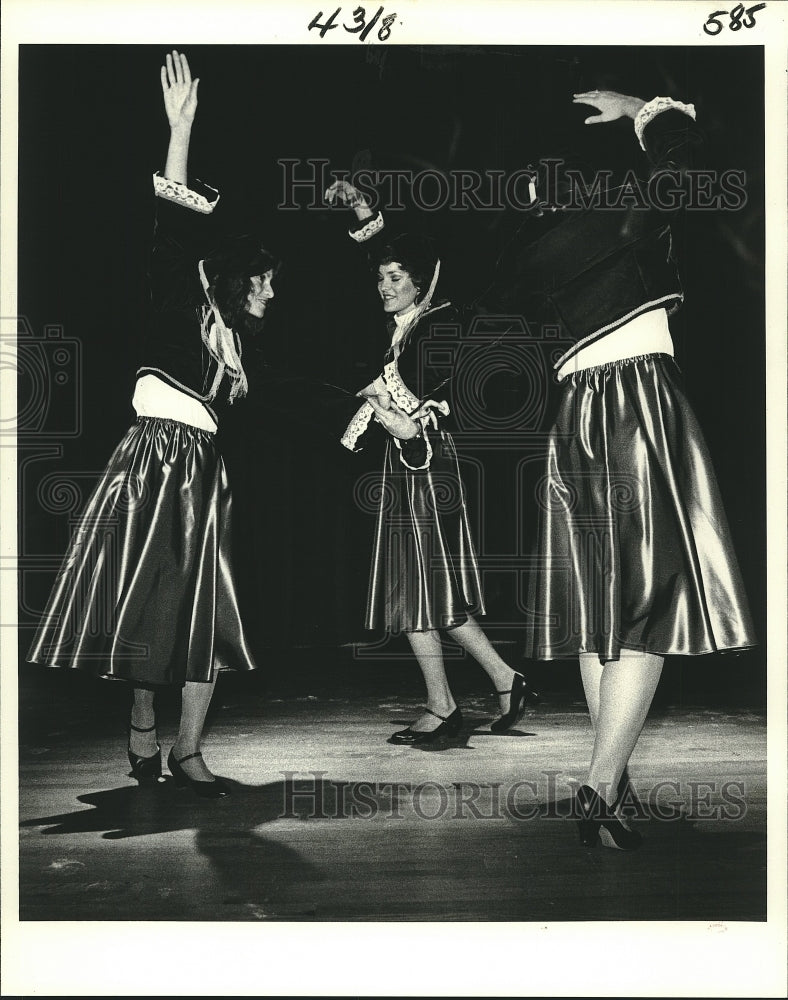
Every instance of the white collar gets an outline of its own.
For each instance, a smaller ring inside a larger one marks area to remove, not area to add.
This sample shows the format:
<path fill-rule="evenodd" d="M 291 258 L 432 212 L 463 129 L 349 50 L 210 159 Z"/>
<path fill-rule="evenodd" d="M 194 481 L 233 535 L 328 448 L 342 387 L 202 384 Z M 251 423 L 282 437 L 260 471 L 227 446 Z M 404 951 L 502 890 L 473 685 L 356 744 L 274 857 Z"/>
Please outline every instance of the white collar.
<path fill-rule="evenodd" d="M 418 305 L 414 302 L 406 311 L 400 314 L 394 314 L 394 321 L 397 327 L 401 327 L 409 322 L 418 308 Z"/>

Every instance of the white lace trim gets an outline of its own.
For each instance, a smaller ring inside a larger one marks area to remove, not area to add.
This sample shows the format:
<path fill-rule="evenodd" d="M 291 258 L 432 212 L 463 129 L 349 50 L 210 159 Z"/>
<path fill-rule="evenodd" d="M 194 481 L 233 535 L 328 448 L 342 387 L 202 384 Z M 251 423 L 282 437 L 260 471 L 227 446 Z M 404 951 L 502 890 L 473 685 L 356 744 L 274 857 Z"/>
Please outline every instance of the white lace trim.
<path fill-rule="evenodd" d="M 643 133 L 646 126 L 659 114 L 667 110 L 673 109 L 683 112 L 696 121 L 695 105 L 679 102 L 669 97 L 656 97 L 641 108 L 634 120 L 634 129 L 641 147 L 645 152 L 645 146 L 643 140 Z"/>
<path fill-rule="evenodd" d="M 341 439 L 341 445 L 352 451 L 360 450 L 356 447 L 358 440 L 366 431 L 374 414 L 372 406 L 368 402 L 364 402 L 349 423 Z"/>
<path fill-rule="evenodd" d="M 349 234 L 354 241 L 361 242 L 365 241 L 378 232 L 384 227 L 384 221 L 381 212 L 378 212 L 376 216 L 373 218 L 361 228 L 356 230 L 350 230 Z"/>
<path fill-rule="evenodd" d="M 394 360 L 385 365 L 381 376 L 396 406 L 407 414 L 413 414 L 421 405 L 421 401 L 411 391 L 403 381 L 398 369 L 398 361 Z M 415 471 L 419 471 L 429 467 L 433 452 L 426 431 L 427 424 L 431 421 L 437 426 L 433 413 L 434 409 L 444 417 L 450 413 L 448 402 L 444 401 L 437 402 L 429 401 L 430 410 L 414 420 L 421 425 L 421 431 L 424 436 L 427 452 L 425 463 L 419 466 L 412 466 L 406 461 L 401 452 L 402 445 L 398 438 L 394 437 L 395 444 L 400 451 L 400 459 L 405 466 Z M 374 415 L 374 408 L 366 401 L 352 418 L 340 440 L 342 445 L 352 451 L 357 451 L 357 440 L 366 432 Z"/>
<path fill-rule="evenodd" d="M 207 188 L 215 194 L 213 201 L 209 201 L 205 196 L 197 193 L 181 183 L 162 176 L 158 172 L 153 175 L 154 192 L 156 196 L 176 203 L 204 214 L 211 214 L 219 199 L 219 192 L 212 188 Z"/>
<path fill-rule="evenodd" d="M 391 394 L 393 401 L 400 409 L 409 414 L 418 408 L 420 401 L 406 386 L 399 373 L 397 361 L 395 360 L 385 365 L 382 376 L 388 390 Z"/>
<path fill-rule="evenodd" d="M 399 456 L 400 462 L 412 471 L 421 471 L 429 468 L 433 454 L 433 450 L 428 436 L 422 426 L 422 434 L 426 447 L 426 455 L 424 464 L 417 466 L 413 466 L 408 463 L 402 453 L 402 443 L 398 438 L 394 438 L 395 444 L 399 451 Z"/>

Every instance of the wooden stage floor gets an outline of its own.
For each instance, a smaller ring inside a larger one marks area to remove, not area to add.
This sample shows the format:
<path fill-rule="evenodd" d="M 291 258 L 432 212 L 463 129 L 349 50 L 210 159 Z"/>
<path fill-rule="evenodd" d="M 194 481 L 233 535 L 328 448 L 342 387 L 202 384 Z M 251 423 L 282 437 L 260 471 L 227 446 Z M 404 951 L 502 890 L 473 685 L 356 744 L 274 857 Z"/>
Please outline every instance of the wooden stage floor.
<path fill-rule="evenodd" d="M 496 707 L 490 694 L 481 695 L 479 675 L 457 695 L 467 721 L 460 739 L 440 752 L 390 746 L 385 738 L 413 718 L 421 701 L 418 679 L 407 673 L 408 683 L 379 683 L 364 690 L 307 682 L 263 695 L 222 677 L 205 740 L 206 759 L 235 785 L 231 798 L 205 802 L 167 782 L 143 789 L 127 777 L 123 728 L 128 697 L 121 685 L 62 677 L 42 683 L 35 677 L 23 697 L 20 727 L 20 918 L 24 921 L 94 920 L 261 921 L 763 921 L 766 917 L 766 728 L 764 713 L 756 707 L 702 707 L 657 700 L 631 764 L 631 778 L 645 817 L 637 822 L 647 839 L 636 853 L 581 849 L 569 811 L 573 784 L 583 777 L 591 746 L 591 730 L 577 689 L 548 691 L 511 734 L 497 737 L 488 731 Z M 173 701 L 160 709 L 160 736 L 165 756 L 174 736 L 178 707 Z"/>

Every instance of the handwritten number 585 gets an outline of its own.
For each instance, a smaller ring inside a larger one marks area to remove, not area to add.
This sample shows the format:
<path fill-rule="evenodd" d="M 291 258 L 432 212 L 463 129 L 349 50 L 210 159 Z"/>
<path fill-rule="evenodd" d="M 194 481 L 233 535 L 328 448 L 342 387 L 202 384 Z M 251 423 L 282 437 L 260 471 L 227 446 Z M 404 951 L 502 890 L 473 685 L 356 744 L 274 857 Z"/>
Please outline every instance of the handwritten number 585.
<path fill-rule="evenodd" d="M 702 27 L 705 33 L 714 36 L 720 33 L 726 25 L 718 19 L 728 15 L 730 19 L 728 27 L 733 31 L 739 31 L 742 27 L 749 28 L 755 27 L 755 13 L 766 7 L 766 3 L 760 3 L 745 9 L 744 5 L 740 3 L 729 12 L 725 10 L 714 11 L 709 17 Z M 746 13 L 746 20 L 741 20 Z"/>

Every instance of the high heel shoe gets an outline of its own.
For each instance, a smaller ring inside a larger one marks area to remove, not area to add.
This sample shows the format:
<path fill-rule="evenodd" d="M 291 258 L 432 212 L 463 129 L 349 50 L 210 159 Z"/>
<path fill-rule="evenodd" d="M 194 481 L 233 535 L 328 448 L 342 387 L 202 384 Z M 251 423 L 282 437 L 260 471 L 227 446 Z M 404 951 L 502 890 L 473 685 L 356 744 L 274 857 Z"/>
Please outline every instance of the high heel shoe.
<path fill-rule="evenodd" d="M 434 743 L 440 740 L 457 736 L 462 726 L 462 715 L 460 709 L 456 708 L 448 717 L 442 716 L 425 707 L 424 711 L 441 720 L 441 724 L 436 729 L 426 732 L 415 731 L 410 728 L 394 733 L 386 742 L 397 745 L 422 745 Z"/>
<path fill-rule="evenodd" d="M 149 757 L 143 757 L 133 753 L 129 745 L 128 752 L 128 758 L 132 769 L 129 776 L 141 783 L 161 780 L 162 765 L 161 748 L 157 742 L 157 753 Z M 135 732 L 142 733 L 151 732 L 157 729 L 155 725 L 145 728 L 139 728 L 130 723 L 129 728 Z"/>
<path fill-rule="evenodd" d="M 217 798 L 231 795 L 229 786 L 220 778 L 215 778 L 211 781 L 204 781 L 191 778 L 182 768 L 182 763 L 190 759 L 202 756 L 201 752 L 192 753 L 183 757 L 179 760 L 175 758 L 174 749 L 170 749 L 167 762 L 168 766 L 177 787 L 183 787 L 190 786 L 199 797 L 208 798 Z"/>
<path fill-rule="evenodd" d="M 512 683 L 512 688 L 508 691 L 497 691 L 498 695 L 510 694 L 510 706 L 508 711 L 490 725 L 490 731 L 496 733 L 505 732 L 520 720 L 524 714 L 528 702 L 537 703 L 540 696 L 530 688 L 525 677 L 516 671 Z"/>
<path fill-rule="evenodd" d="M 593 848 L 600 839 L 604 846 L 625 851 L 636 850 L 642 844 L 642 835 L 625 827 L 615 814 L 615 806 L 610 806 L 592 789 L 585 785 L 580 787 L 576 795 L 576 801 L 581 817 L 578 822 L 581 845 Z"/>

